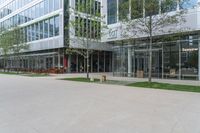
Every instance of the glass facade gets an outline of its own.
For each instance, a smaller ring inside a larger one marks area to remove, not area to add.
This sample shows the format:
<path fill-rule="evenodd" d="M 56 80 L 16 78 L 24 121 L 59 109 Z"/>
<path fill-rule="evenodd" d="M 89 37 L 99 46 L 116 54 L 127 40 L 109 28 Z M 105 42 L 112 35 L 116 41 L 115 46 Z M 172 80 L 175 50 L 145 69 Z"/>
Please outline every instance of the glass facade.
<path fill-rule="evenodd" d="M 90 14 L 97 15 L 101 13 L 101 3 L 99 1 L 93 0 L 76 0 L 75 3 L 75 9 L 78 11 Z"/>
<path fill-rule="evenodd" d="M 198 80 L 198 54 L 199 50 L 200 50 L 198 46 L 199 44 L 198 35 L 194 34 L 195 35 L 186 35 L 182 37 L 180 37 L 180 40 L 174 40 L 174 41 L 154 43 L 153 45 L 152 54 L 152 75 L 154 78 L 187 79 L 193 79 Z M 118 46 L 114 47 L 113 59 L 113 70 L 114 75 L 119 76 L 127 76 L 131 75 L 133 77 L 137 77 L 141 78 L 148 77 L 148 72 L 149 68 L 148 67 L 149 61 L 148 42 L 141 44 L 135 44 L 129 45 L 125 44 L 122 46 Z"/>
<path fill-rule="evenodd" d="M 58 36 L 59 34 L 59 16 L 55 16 L 50 18 L 49 19 L 43 20 L 28 26 L 24 27 L 23 29 L 27 36 L 26 39 L 27 43 L 28 42 L 39 40 L 46 38 L 55 37 L 53 36 Z"/>
<path fill-rule="evenodd" d="M 4 17 L 10 14 L 16 10 L 28 4 L 34 0 L 14 0 L 0 10 L 2 11 L 4 11 L 0 13 L 1 14 L 0 25 L 0 32 L 2 32 L 6 29 L 9 29 L 15 27 L 19 25 L 25 24 L 29 22 L 45 15 L 52 12 L 57 10 L 61 8 L 60 5 L 60 0 L 44 0 L 36 4 L 29 8 L 22 11 L 17 14 L 11 16 L 7 19 L 4 20 Z M 54 16 L 44 20 L 32 23 L 30 25 L 23 27 L 22 28 L 26 36 L 26 42 L 29 42 L 51 37 L 58 36 L 59 34 L 59 26 L 60 24 L 58 15 Z M 4 12 L 7 9 L 11 10 L 9 14 Z"/>
<path fill-rule="evenodd" d="M 87 13 L 93 15 L 95 15 L 94 16 L 87 18 L 83 16 L 79 15 L 76 16 L 75 21 L 75 36 L 80 37 L 87 37 L 91 39 L 99 39 L 102 37 L 100 36 L 101 30 L 101 20 L 99 21 L 98 17 L 102 17 L 101 16 L 101 6 L 100 2 L 99 2 L 95 0 L 89 0 L 91 1 L 83 0 L 76 0 L 75 6 L 76 11 L 82 12 L 83 13 Z M 96 15 L 97 17 L 95 17 Z"/>
<path fill-rule="evenodd" d="M 179 5 L 180 7 L 180 9 L 188 9 L 193 8 L 197 5 L 198 1 L 199 0 L 182 0 Z"/>
<path fill-rule="evenodd" d="M 112 24 L 117 22 L 117 0 L 108 0 L 107 3 L 107 22 L 108 24 Z"/>
<path fill-rule="evenodd" d="M 4 29 L 8 29 L 16 26 L 19 25 L 26 23 L 37 18 L 47 14 L 58 9 L 59 8 L 58 4 L 59 6 L 59 1 L 54 2 L 54 0 L 45 0 L 33 6 L 32 7 L 25 10 L 16 15 L 13 16 L 1 22 L 0 20 L 0 32 L 4 30 Z M 55 3 L 57 4 L 54 4 Z"/>
<path fill-rule="evenodd" d="M 33 19 L 35 14 L 35 17 L 39 16 L 44 14 L 43 13 L 44 11 L 41 11 L 44 9 L 45 11 L 45 14 L 49 12 L 51 12 L 60 8 L 59 5 L 60 5 L 59 0 L 43 0 L 43 4 L 42 2 L 40 6 L 39 4 L 35 6 L 34 6 L 29 10 L 36 11 L 36 13 L 34 12 L 32 12 L 33 16 L 32 15 Z M 12 1 L 0 9 L 0 19 L 3 18 L 8 15 L 21 8 L 25 6 L 35 0 L 14 0 Z M 45 8 L 43 7 L 44 5 L 43 5 L 45 2 Z M 41 8 L 42 10 L 40 10 Z M 40 15 L 39 14 L 40 12 Z"/>
<path fill-rule="evenodd" d="M 125 0 L 107 0 L 107 24 L 112 24 L 116 23 L 125 17 L 130 14 L 131 18 L 131 19 L 140 18 L 138 17 L 148 16 L 151 14 L 155 15 L 161 13 L 169 12 L 171 11 L 175 11 L 179 9 L 188 9 L 195 8 L 196 5 L 197 7 L 198 0 L 179 0 L 181 1 L 175 0 L 173 2 L 173 0 L 169 2 L 170 1 L 160 0 L 155 0 L 150 3 L 149 3 L 150 1 L 146 0 L 129 0 L 131 1 Z M 150 13 L 148 10 L 145 10 L 146 6 L 143 4 L 151 4 L 154 2 L 153 7 L 154 5 L 154 11 Z M 130 11 L 132 12 L 129 12 Z M 120 17 L 117 17 L 118 16 Z"/>

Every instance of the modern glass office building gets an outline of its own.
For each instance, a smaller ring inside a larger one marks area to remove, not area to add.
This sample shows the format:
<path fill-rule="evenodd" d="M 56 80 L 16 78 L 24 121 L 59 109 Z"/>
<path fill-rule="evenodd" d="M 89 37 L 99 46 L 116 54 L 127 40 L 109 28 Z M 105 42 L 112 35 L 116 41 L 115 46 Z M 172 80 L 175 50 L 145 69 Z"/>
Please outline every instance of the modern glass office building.
<path fill-rule="evenodd" d="M 168 8 L 168 12 L 178 11 L 179 10 L 188 9 L 188 12 L 184 15 L 186 22 L 178 27 L 187 30 L 183 31 L 181 36 L 176 37 L 172 40 L 166 39 L 168 41 L 157 41 L 164 37 L 166 38 L 171 36 L 174 34 L 162 34 L 153 37 L 153 45 L 152 52 L 153 56 L 152 75 L 155 78 L 160 78 L 185 79 L 200 80 L 200 17 L 200 13 L 199 0 L 191 0 L 186 2 L 177 0 L 174 0 L 173 7 Z M 119 15 L 122 11 L 124 15 L 129 15 L 129 18 L 134 19 L 135 17 L 133 13 L 130 13 L 132 9 L 131 5 L 134 5 L 134 8 L 141 12 L 141 17 L 145 16 L 149 12 L 144 10 L 145 0 L 131 0 L 130 7 L 125 9 L 119 7 L 125 2 L 130 0 L 107 0 L 107 2 L 102 5 L 106 8 L 102 11 L 108 16 L 106 18 L 108 26 L 108 32 L 107 36 L 103 37 L 102 41 L 109 43 L 113 45 L 113 74 L 117 76 L 140 77 L 148 77 L 149 51 L 149 38 L 145 35 L 139 35 L 130 41 L 131 38 L 127 39 L 121 34 L 123 32 L 122 29 L 121 19 Z M 162 1 L 158 0 L 157 4 L 161 5 Z M 159 9 L 156 13 L 159 14 Z M 176 30 L 177 27 L 172 27 Z"/>
<path fill-rule="evenodd" d="M 78 49 L 85 49 L 81 47 L 78 41 L 70 41 L 72 40 L 76 40 L 76 35 L 71 34 L 67 28 L 71 20 L 77 18 L 69 13 L 69 7 L 76 7 L 78 2 L 87 2 L 83 0 L 31 0 L 0 0 L 0 33 L 5 30 L 11 29 L 15 27 L 19 27 L 23 30 L 25 37 L 25 42 L 29 45 L 29 49 L 24 52 L 21 57 L 19 66 L 16 66 L 16 57 L 11 55 L 9 58 L 8 63 L 6 67 L 11 69 L 14 68 L 18 68 L 30 70 L 48 70 L 56 68 L 63 69 L 67 72 L 84 72 L 86 69 L 86 61 L 81 55 L 73 53 L 74 54 L 68 54 L 66 51 L 67 48 Z M 93 51 L 90 55 L 90 72 L 98 72 L 111 71 L 111 59 L 112 55 L 110 46 L 103 44 L 94 44 L 90 43 L 90 49 Z M 94 4 L 92 6 L 95 11 L 101 13 L 101 3 L 99 0 L 95 0 Z M 90 28 L 97 33 L 97 29 L 100 31 L 100 28 L 96 28 Z M 1 57 L 0 66 L 3 66 L 3 59 Z"/>

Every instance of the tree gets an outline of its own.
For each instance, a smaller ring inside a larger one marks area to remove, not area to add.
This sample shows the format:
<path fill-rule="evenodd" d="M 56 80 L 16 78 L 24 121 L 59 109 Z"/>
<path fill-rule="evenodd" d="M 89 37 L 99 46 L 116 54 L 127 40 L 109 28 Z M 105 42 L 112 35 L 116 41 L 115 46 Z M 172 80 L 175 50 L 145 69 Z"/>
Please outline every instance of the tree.
<path fill-rule="evenodd" d="M 20 64 L 20 58 L 23 52 L 29 48 L 26 42 L 26 40 L 24 32 L 20 27 L 16 27 L 14 28 L 10 31 L 12 36 L 11 43 L 12 43 L 11 46 L 12 46 L 11 48 L 13 56 L 15 56 L 15 57 L 17 61 L 16 65 L 17 69 L 17 72 L 19 72 Z"/>
<path fill-rule="evenodd" d="M 1 35 L 0 36 L 0 44 L 1 54 L 3 55 L 4 59 L 4 72 L 7 66 L 8 58 L 8 57 L 12 55 L 13 57 L 14 55 L 17 60 L 16 61 L 17 63 L 15 64 L 17 68 L 17 72 L 18 72 L 19 68 L 21 52 L 22 52 L 27 49 L 28 49 L 28 45 L 25 42 L 25 37 L 24 33 L 20 27 L 14 27 L 16 28 L 11 28 L 13 29 L 3 31 Z"/>
<path fill-rule="evenodd" d="M 87 0 L 83 1 L 76 1 L 75 8 L 74 7 L 70 7 L 69 10 L 69 14 L 73 16 L 70 20 L 69 25 L 69 26 L 65 27 L 69 30 L 70 34 L 70 40 L 68 40 L 72 43 L 76 43 L 78 46 L 79 47 L 75 48 L 69 46 L 66 51 L 68 55 L 69 54 L 72 53 L 76 53 L 82 56 L 83 56 L 87 63 L 86 64 L 87 78 L 89 78 L 89 58 L 90 54 L 94 51 L 91 48 L 91 44 L 94 43 L 99 43 L 101 39 L 102 33 L 102 28 L 104 28 L 104 22 L 102 21 L 104 16 L 101 16 L 101 9 L 100 2 L 99 2 L 95 0 Z M 98 10 L 97 8 L 98 6 Z"/>
<path fill-rule="evenodd" d="M 9 53 L 11 52 L 12 44 L 12 36 L 11 32 L 7 30 L 3 30 L 0 35 L 0 50 L 1 54 L 3 57 L 3 61 L 4 61 L 3 65 L 4 71 L 4 73 L 7 67 L 8 58 L 10 54 Z"/>
<path fill-rule="evenodd" d="M 143 36 L 143 37 L 147 36 L 149 43 L 149 61 L 148 66 L 149 70 L 148 77 L 148 81 L 151 82 L 152 80 L 152 49 L 153 37 L 157 35 L 168 34 L 178 32 L 171 29 L 175 26 L 179 25 L 185 22 L 184 15 L 186 12 L 186 10 L 176 10 L 177 8 L 177 1 L 175 0 L 161 0 L 163 1 L 157 0 L 128 0 L 120 4 L 120 8 L 128 9 L 131 8 L 130 10 L 130 14 L 129 14 L 125 11 L 120 12 L 119 14 L 120 22 L 121 20 L 123 26 L 122 31 L 123 29 L 122 33 L 123 37 L 130 39 L 134 39 L 138 37 Z"/>

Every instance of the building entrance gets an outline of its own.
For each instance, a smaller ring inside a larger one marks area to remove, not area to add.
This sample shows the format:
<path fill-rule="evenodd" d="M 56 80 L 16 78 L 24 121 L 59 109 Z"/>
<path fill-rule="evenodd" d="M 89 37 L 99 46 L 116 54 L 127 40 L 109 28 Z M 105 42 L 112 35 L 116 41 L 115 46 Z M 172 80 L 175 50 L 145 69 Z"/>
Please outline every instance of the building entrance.
<path fill-rule="evenodd" d="M 132 55 L 133 59 L 133 68 L 134 76 L 137 77 L 142 78 L 144 77 L 148 77 L 149 63 L 149 53 L 147 49 L 143 49 L 145 50 L 135 50 L 133 57 Z M 158 78 L 161 76 L 162 70 L 162 50 L 158 49 L 153 49 L 152 56 L 152 76 Z"/>

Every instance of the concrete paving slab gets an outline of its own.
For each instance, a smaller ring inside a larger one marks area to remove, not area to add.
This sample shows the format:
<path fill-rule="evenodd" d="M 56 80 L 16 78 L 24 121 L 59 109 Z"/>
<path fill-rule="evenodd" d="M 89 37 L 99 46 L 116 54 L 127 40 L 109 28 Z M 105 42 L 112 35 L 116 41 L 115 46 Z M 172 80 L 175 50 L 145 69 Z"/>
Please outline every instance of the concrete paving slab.
<path fill-rule="evenodd" d="M 171 91 L 134 88 L 123 86 L 82 83 L 67 81 L 56 80 L 48 77 L 36 78 L 11 75 L 0 75 L 0 133 L 200 133 L 200 93 L 195 93 Z"/>

